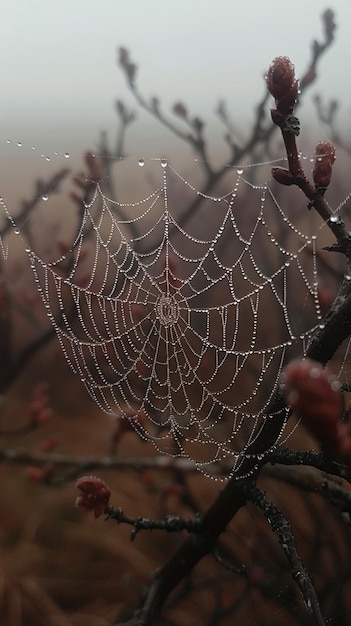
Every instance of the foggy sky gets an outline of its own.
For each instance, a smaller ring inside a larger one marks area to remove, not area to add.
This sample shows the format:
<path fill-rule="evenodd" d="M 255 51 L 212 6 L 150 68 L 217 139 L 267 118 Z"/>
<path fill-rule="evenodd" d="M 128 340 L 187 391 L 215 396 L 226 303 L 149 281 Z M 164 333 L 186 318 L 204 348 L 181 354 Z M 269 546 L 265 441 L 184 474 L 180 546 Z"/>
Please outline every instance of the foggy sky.
<path fill-rule="evenodd" d="M 220 98 L 224 98 L 234 117 L 243 126 L 253 119 L 255 105 L 264 94 L 263 75 L 272 58 L 281 54 L 290 56 L 296 67 L 297 75 L 305 70 L 310 54 L 310 44 L 314 38 L 321 39 L 322 33 L 320 15 L 328 6 L 334 9 L 338 26 L 335 43 L 322 60 L 319 69 L 320 78 L 309 95 L 317 91 L 327 98 L 338 98 L 342 103 L 341 115 L 349 120 L 350 100 L 345 85 L 349 85 L 351 4 L 348 0 L 298 0 L 294 2 L 269 0 L 124 0 L 0 0 L 0 59 L 1 97 L 0 140 L 7 138 L 24 141 L 72 150 L 79 145 L 93 145 L 102 129 L 113 130 L 115 126 L 114 102 L 118 97 L 136 109 L 116 60 L 116 49 L 122 45 L 127 47 L 138 66 L 138 83 L 145 96 L 158 95 L 167 110 L 178 100 L 184 101 L 192 113 L 204 117 L 210 125 L 215 123 L 214 110 Z M 141 141 L 152 142 L 159 127 L 144 115 L 139 115 L 140 121 L 130 131 L 130 143 L 136 149 Z"/>

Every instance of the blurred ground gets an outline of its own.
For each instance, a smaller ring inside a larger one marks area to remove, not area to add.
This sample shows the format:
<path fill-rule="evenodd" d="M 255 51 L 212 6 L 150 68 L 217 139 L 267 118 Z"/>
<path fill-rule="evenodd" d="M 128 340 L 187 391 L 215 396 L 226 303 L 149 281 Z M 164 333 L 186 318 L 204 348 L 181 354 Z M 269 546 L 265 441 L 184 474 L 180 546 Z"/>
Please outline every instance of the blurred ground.
<path fill-rule="evenodd" d="M 144 588 L 156 568 L 162 565 L 182 539 L 157 531 L 140 533 L 134 542 L 130 542 L 130 529 L 77 510 L 74 505 L 76 494 L 72 482 L 58 488 L 37 483 L 27 477 L 28 468 L 5 463 L 2 467 L 0 516 L 1 542 L 0 577 L 0 623 L 9 626 L 110 626 L 119 615 L 129 616 L 129 608 L 138 603 Z M 231 573 L 218 566 L 212 557 L 206 558 L 170 600 L 168 608 L 156 624 L 229 626 L 235 620 L 243 626 L 301 625 L 305 614 L 278 543 L 259 514 L 249 507 L 238 515 L 223 538 L 220 551 L 236 565 L 247 564 L 249 573 L 245 576 Z M 10 424 L 14 425 L 22 419 L 26 409 L 26 399 L 34 380 L 40 380 L 48 373 L 54 417 L 46 424 L 20 441 L 6 439 L 6 445 L 34 448 L 51 435 L 59 437 L 57 451 L 64 453 L 104 455 L 107 450 L 112 426 L 109 418 L 98 413 L 69 371 L 62 357 L 48 349 L 34 361 L 30 371 L 11 392 L 5 406 Z M 350 544 L 340 515 L 318 497 L 303 494 L 279 481 L 264 480 L 263 484 L 292 520 L 299 548 L 322 593 L 330 616 L 348 587 Z M 112 505 L 123 507 L 127 515 L 160 518 L 167 514 L 193 515 L 192 506 L 185 503 L 182 494 L 191 499 L 195 508 L 202 511 L 222 485 L 197 475 L 187 476 L 182 489 L 177 492 L 171 487 L 180 482 L 173 472 L 146 471 L 142 473 L 132 470 L 115 472 L 94 472 L 107 481 L 112 490 Z M 155 454 L 133 433 L 128 433 L 120 443 L 119 454 L 129 456 Z M 55 368 L 51 369 L 43 359 L 44 354 L 54 360 Z M 347 623 L 331 619 L 330 624 Z M 342 601 L 347 610 L 348 600 Z"/>

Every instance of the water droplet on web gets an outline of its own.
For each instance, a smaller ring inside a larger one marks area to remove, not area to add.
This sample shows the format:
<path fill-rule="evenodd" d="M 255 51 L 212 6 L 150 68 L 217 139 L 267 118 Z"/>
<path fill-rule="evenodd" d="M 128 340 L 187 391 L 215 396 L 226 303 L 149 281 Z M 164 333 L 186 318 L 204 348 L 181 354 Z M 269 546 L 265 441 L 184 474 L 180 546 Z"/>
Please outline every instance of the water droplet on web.
<path fill-rule="evenodd" d="M 67 152 L 65 152 L 64 156 L 66 159 L 70 158 L 70 154 Z"/>
<path fill-rule="evenodd" d="M 20 234 L 19 228 L 18 230 L 17 227 L 14 231 L 15 234 L 18 235 Z"/>
<path fill-rule="evenodd" d="M 347 274 L 346 273 L 344 277 L 346 281 L 350 281 L 351 279 L 351 275 Z"/>
<path fill-rule="evenodd" d="M 338 223 L 339 219 L 340 220 L 339 216 L 335 215 L 332 215 L 329 219 L 330 222 L 334 223 Z"/>
<path fill-rule="evenodd" d="M 42 194 L 42 199 L 44 202 L 48 201 L 48 195 L 44 194 L 43 196 Z"/>
<path fill-rule="evenodd" d="M 5 142 L 8 144 L 10 144 L 11 143 L 9 139 Z"/>
<path fill-rule="evenodd" d="M 242 175 L 243 173 L 243 168 L 239 167 L 241 168 L 237 168 L 237 173 L 238 175 Z"/>
<path fill-rule="evenodd" d="M 140 158 L 138 162 L 138 164 L 141 168 L 142 167 L 145 165 L 145 161 L 144 158 Z"/>
<path fill-rule="evenodd" d="M 45 159 L 48 163 L 50 161 L 50 157 L 46 156 Z"/>
<path fill-rule="evenodd" d="M 162 159 L 161 162 L 161 166 L 162 168 L 166 168 L 168 164 L 166 159 Z"/>
<path fill-rule="evenodd" d="M 18 141 L 17 144 L 18 147 L 22 147 L 22 142 Z"/>
<path fill-rule="evenodd" d="M 28 253 L 30 253 L 31 250 L 29 246 L 26 246 L 25 248 L 25 252 Z"/>

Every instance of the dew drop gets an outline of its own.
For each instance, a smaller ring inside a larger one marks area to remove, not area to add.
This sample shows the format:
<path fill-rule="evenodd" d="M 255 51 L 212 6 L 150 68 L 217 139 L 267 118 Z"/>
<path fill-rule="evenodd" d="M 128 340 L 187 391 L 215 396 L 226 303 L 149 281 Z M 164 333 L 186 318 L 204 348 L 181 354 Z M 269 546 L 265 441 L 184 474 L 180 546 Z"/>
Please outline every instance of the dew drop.
<path fill-rule="evenodd" d="M 18 147 L 22 147 L 22 142 L 18 141 L 17 144 Z"/>
<path fill-rule="evenodd" d="M 48 201 L 48 195 L 44 194 L 43 196 L 42 194 L 42 199 L 44 202 Z"/>
<path fill-rule="evenodd" d="M 161 166 L 162 168 L 166 168 L 168 164 L 166 159 L 162 159 L 161 162 Z"/>
<path fill-rule="evenodd" d="M 138 162 L 138 164 L 141 168 L 142 167 L 145 165 L 145 161 L 144 158 L 140 158 Z"/>
<path fill-rule="evenodd" d="M 28 246 L 25 247 L 25 252 L 28 253 L 32 252 L 31 251 L 30 247 Z"/>
<path fill-rule="evenodd" d="M 351 275 L 347 274 L 346 273 L 344 277 L 346 281 L 350 281 L 351 279 Z"/>
<path fill-rule="evenodd" d="M 17 227 L 14 231 L 15 234 L 18 235 L 20 234 L 19 228 L 18 230 Z"/>
<path fill-rule="evenodd" d="M 8 144 L 10 144 L 11 143 L 9 139 L 5 142 Z"/>
<path fill-rule="evenodd" d="M 243 173 L 243 168 L 237 168 L 237 173 L 238 175 L 242 175 Z"/>
<path fill-rule="evenodd" d="M 70 158 L 70 154 L 67 152 L 65 152 L 64 156 L 66 159 Z"/>
<path fill-rule="evenodd" d="M 50 157 L 46 156 L 45 159 L 48 163 L 50 161 Z"/>
<path fill-rule="evenodd" d="M 335 215 L 332 215 L 329 219 L 330 222 L 334 223 L 338 223 L 339 219 L 340 220 L 339 216 Z"/>

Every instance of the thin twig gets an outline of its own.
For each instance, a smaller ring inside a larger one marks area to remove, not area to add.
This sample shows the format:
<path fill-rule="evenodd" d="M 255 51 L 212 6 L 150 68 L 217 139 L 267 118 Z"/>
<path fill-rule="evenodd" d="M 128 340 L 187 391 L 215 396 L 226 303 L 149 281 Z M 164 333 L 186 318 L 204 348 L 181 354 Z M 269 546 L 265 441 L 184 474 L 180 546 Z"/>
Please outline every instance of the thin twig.
<path fill-rule="evenodd" d="M 168 515 L 162 520 L 155 520 L 139 516 L 135 518 L 126 515 L 121 507 L 115 508 L 111 506 L 107 506 L 105 510 L 106 519 L 111 519 L 115 521 L 119 524 L 124 523 L 133 526 L 133 530 L 131 534 L 131 540 L 133 541 L 140 530 L 162 530 L 169 533 L 175 532 L 180 533 L 185 530 L 189 533 L 195 533 L 200 530 L 202 518 L 199 513 L 194 519 L 185 519 L 178 516 Z"/>
<path fill-rule="evenodd" d="M 276 505 L 269 501 L 264 492 L 256 487 L 249 483 L 243 488 L 249 500 L 259 508 L 263 513 L 273 531 L 277 536 L 288 561 L 292 575 L 300 591 L 306 606 L 316 626 L 325 626 L 325 622 L 320 611 L 317 595 L 309 575 L 305 568 L 296 548 L 292 530 L 290 524 Z"/>

